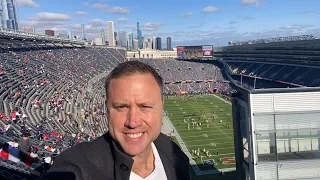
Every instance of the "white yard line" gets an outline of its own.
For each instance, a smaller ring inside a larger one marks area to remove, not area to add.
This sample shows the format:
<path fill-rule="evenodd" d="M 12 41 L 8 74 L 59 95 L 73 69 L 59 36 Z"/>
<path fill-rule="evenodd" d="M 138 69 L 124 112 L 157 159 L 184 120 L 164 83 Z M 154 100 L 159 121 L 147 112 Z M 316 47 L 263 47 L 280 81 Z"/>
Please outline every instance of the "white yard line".
<path fill-rule="evenodd" d="M 234 142 L 226 142 L 222 143 L 215 143 L 216 145 L 225 144 L 234 144 Z M 188 147 L 200 147 L 205 145 L 203 144 L 199 145 L 188 145 Z"/>
<path fill-rule="evenodd" d="M 223 140 L 226 138 L 217 138 L 211 139 L 213 138 L 207 138 L 203 137 L 203 139 L 191 140 L 183 140 L 188 143 L 193 142 L 203 141 L 203 142 L 207 141 L 220 140 L 218 139 Z"/>
<path fill-rule="evenodd" d="M 234 153 L 228 153 L 224 154 L 221 154 L 217 155 L 213 154 L 215 155 L 210 155 L 216 157 L 218 156 L 221 156 L 234 155 Z M 213 159 L 210 157 L 205 157 L 207 158 L 203 158 L 206 159 Z"/>
<path fill-rule="evenodd" d="M 191 130 L 180 130 L 180 134 L 186 134 L 199 133 L 201 131 L 201 133 L 209 133 L 213 131 L 211 130 L 206 130 L 208 131 L 204 130 L 200 130 L 194 129 L 195 130 L 197 131 L 192 131 L 193 129 L 189 129 Z M 231 134 L 231 132 L 229 133 L 225 133 L 228 134 L 233 135 L 233 130 Z M 218 134 L 213 134 L 216 135 L 220 135 Z M 209 127 L 212 128 L 212 127 L 213 126 Z M 181 132 L 182 131 L 184 132 Z"/>
<path fill-rule="evenodd" d="M 223 133 L 229 140 L 233 141 L 234 139 L 229 136 L 225 133 L 218 127 L 214 127 L 220 130 L 219 131 Z"/>
<path fill-rule="evenodd" d="M 205 150 L 220 150 L 231 149 L 229 148 L 217 148 L 211 149 L 213 148 L 209 148 Z"/>
<path fill-rule="evenodd" d="M 214 94 L 212 94 L 212 95 L 221 100 L 227 103 L 228 104 L 232 105 L 232 103 Z"/>
<path fill-rule="evenodd" d="M 205 140 L 206 138 L 205 139 L 203 135 L 203 133 L 202 135 L 192 136 L 183 136 L 188 138 L 197 137 L 203 137 Z M 215 136 L 220 135 L 222 134 L 206 134 L 209 136 L 207 138 L 214 137 Z M 180 132 L 179 134 L 181 134 Z M 216 139 L 218 139 L 217 137 Z"/>

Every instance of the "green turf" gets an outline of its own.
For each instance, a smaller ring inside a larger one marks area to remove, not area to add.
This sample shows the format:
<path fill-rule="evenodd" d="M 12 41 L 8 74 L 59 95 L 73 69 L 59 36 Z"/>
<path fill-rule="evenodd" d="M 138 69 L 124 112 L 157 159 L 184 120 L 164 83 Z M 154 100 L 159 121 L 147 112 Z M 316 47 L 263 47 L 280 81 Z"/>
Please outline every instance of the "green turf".
<path fill-rule="evenodd" d="M 234 157 L 234 147 L 233 134 L 231 105 L 219 99 L 212 95 L 199 95 L 191 97 L 189 95 L 177 97 L 171 96 L 165 99 L 165 111 L 169 114 L 169 118 L 181 137 L 189 151 L 194 157 L 195 160 L 201 170 L 219 169 L 235 167 L 235 164 L 229 165 L 224 164 L 219 160 L 223 157 Z M 200 148 L 200 152 L 204 148 L 209 151 L 212 156 L 209 158 L 202 152 L 199 154 L 203 156 L 203 160 L 214 159 L 217 164 L 213 167 L 207 166 L 205 167 L 199 158 L 190 151 Z M 201 122 L 201 126 L 191 126 L 191 120 L 198 123 Z M 200 179 L 209 179 L 213 176 L 207 175 Z M 187 118 L 183 116 L 192 114 L 196 116 Z M 190 129 L 188 129 L 188 121 L 190 125 Z M 214 113 L 216 117 L 212 119 Z M 185 118 L 186 122 L 183 122 Z M 209 127 L 206 127 L 208 123 Z"/>

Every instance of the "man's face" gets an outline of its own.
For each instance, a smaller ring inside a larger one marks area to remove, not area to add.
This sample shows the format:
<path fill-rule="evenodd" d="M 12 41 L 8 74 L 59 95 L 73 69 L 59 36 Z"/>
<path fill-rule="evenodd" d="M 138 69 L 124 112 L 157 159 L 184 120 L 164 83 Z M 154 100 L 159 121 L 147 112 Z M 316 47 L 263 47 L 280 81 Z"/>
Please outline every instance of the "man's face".
<path fill-rule="evenodd" d="M 162 120 L 163 102 L 161 92 L 159 86 L 154 78 L 151 74 L 135 74 L 118 78 L 111 81 L 109 85 L 107 107 L 108 112 L 109 130 L 110 134 L 116 142 L 118 142 L 126 153 L 132 156 L 140 155 L 146 151 L 146 149 L 151 147 L 151 142 L 155 140 L 159 135 L 161 130 Z"/>

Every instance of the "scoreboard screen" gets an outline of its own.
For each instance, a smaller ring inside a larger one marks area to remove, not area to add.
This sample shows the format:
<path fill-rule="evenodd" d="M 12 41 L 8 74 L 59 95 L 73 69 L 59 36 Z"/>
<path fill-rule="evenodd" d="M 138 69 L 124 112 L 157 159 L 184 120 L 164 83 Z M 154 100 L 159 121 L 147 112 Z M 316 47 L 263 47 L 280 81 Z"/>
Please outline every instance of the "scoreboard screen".
<path fill-rule="evenodd" d="M 177 49 L 177 53 L 178 59 L 197 59 L 202 58 L 213 57 L 213 49 L 212 45 L 205 45 L 201 46 L 178 46 Z"/>
<path fill-rule="evenodd" d="M 177 47 L 177 53 L 178 59 L 184 59 L 184 55 L 185 57 L 184 52 L 184 47 Z"/>
<path fill-rule="evenodd" d="M 203 56 L 202 46 L 185 46 L 185 59 L 200 58 L 204 57 Z"/>

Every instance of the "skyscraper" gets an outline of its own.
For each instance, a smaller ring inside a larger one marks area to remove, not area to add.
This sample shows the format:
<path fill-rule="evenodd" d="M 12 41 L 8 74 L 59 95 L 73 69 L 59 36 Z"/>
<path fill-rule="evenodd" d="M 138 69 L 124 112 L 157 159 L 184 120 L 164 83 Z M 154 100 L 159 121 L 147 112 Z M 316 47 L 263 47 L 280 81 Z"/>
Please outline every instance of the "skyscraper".
<path fill-rule="evenodd" d="M 153 37 L 152 42 L 152 49 L 156 50 L 156 39 L 157 38 Z"/>
<path fill-rule="evenodd" d="M 0 26 L 4 28 L 16 30 L 19 30 L 18 21 L 18 17 L 16 4 L 16 0 L 0 0 L 1 1 L 0 10 Z"/>
<path fill-rule="evenodd" d="M 103 45 L 104 45 L 106 40 L 105 39 L 105 33 L 104 29 L 101 29 L 100 35 L 102 39 Z"/>
<path fill-rule="evenodd" d="M 114 30 L 114 26 L 113 21 L 108 21 L 108 34 L 109 46 L 115 46 Z"/>
<path fill-rule="evenodd" d="M 72 39 L 72 33 L 71 28 L 66 28 L 66 33 L 69 39 Z"/>
<path fill-rule="evenodd" d="M 143 40 L 142 33 L 139 26 L 139 22 L 137 22 L 137 36 L 139 47 L 141 50 L 143 47 Z"/>
<path fill-rule="evenodd" d="M 138 41 L 137 39 L 134 39 L 133 46 L 133 50 L 137 51 L 139 47 L 137 46 L 139 46 Z"/>
<path fill-rule="evenodd" d="M 134 33 L 130 32 L 129 31 L 128 36 L 127 49 L 129 50 L 133 50 L 133 34 Z"/>
<path fill-rule="evenodd" d="M 162 49 L 161 46 L 161 39 L 162 38 L 158 37 L 156 39 L 156 48 L 157 50 L 161 50 Z"/>
<path fill-rule="evenodd" d="M 81 40 L 85 40 L 86 39 L 85 34 L 85 28 L 83 23 L 81 26 Z"/>
<path fill-rule="evenodd" d="M 171 50 L 172 49 L 171 46 L 171 37 L 167 37 L 167 50 Z"/>
<path fill-rule="evenodd" d="M 125 47 L 126 49 L 127 45 L 127 35 L 125 31 L 119 31 L 118 35 L 119 33 L 119 46 L 121 47 Z"/>
<path fill-rule="evenodd" d="M 152 34 L 149 34 L 145 36 L 145 39 L 147 42 L 148 43 L 147 46 L 148 49 L 152 49 Z"/>
<path fill-rule="evenodd" d="M 119 44 L 119 40 L 118 33 L 116 32 L 114 32 L 115 45 L 118 46 Z"/>

